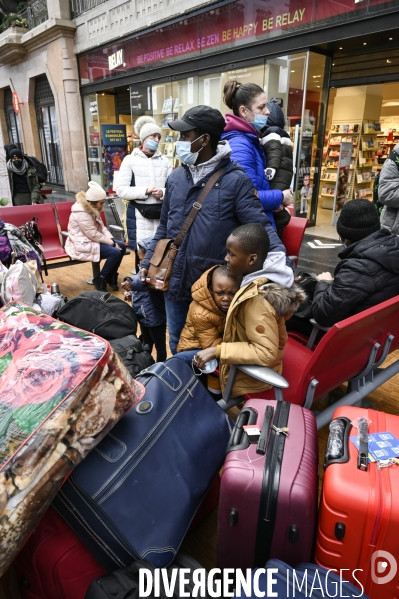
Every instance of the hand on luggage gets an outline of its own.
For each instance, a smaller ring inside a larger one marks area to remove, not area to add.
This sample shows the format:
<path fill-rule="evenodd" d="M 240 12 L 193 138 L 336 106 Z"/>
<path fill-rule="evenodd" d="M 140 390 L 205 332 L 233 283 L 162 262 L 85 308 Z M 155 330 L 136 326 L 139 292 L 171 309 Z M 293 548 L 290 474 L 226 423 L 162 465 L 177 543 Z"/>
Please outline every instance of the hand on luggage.
<path fill-rule="evenodd" d="M 193 361 L 194 366 L 195 366 L 201 370 L 206 370 L 206 364 L 212 360 L 216 359 L 216 347 L 211 347 L 200 351 L 194 356 Z"/>

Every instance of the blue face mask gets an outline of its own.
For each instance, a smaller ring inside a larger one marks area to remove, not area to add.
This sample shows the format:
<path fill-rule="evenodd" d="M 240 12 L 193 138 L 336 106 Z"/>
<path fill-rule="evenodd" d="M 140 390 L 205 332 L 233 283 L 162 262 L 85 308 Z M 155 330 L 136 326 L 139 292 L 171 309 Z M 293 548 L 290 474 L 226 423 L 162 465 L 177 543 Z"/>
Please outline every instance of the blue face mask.
<path fill-rule="evenodd" d="M 255 114 L 251 111 L 248 109 L 254 117 L 254 121 L 250 123 L 257 131 L 260 131 L 266 126 L 268 118 L 268 115 L 260 114 Z"/>
<path fill-rule="evenodd" d="M 188 165 L 194 165 L 202 148 L 196 153 L 191 152 L 191 145 L 203 136 L 200 136 L 192 142 L 186 141 L 176 141 L 176 152 L 179 158 L 182 163 Z"/>
<path fill-rule="evenodd" d="M 158 149 L 159 143 L 159 142 L 153 139 L 149 138 L 145 141 L 145 145 L 148 150 L 154 152 Z"/>

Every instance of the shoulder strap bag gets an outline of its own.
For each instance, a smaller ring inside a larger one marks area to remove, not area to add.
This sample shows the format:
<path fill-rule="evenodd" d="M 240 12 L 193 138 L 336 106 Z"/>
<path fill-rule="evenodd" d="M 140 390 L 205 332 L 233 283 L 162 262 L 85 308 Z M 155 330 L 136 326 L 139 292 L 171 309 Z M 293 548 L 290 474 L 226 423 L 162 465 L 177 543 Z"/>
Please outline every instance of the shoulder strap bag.
<path fill-rule="evenodd" d="M 187 217 L 175 239 L 162 239 L 158 241 L 151 259 L 146 281 L 147 285 L 151 288 L 163 291 L 167 291 L 174 262 L 178 251 L 191 226 L 202 207 L 203 203 L 214 185 L 222 175 L 225 169 L 223 168 L 216 171 L 208 180 L 201 192 L 197 200 L 193 205 Z"/>

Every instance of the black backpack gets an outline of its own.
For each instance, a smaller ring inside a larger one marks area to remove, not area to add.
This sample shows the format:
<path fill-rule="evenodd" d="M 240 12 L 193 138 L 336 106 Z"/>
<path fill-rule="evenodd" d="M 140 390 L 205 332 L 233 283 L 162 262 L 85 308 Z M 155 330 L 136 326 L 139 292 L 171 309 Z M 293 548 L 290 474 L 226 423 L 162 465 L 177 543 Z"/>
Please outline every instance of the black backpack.
<path fill-rule="evenodd" d="M 150 353 L 147 345 L 143 345 L 139 339 L 134 335 L 129 335 L 120 339 L 112 340 L 109 343 L 122 360 L 130 374 L 134 378 L 144 369 L 155 363 Z"/>
<path fill-rule="evenodd" d="M 379 215 L 380 215 L 384 206 L 381 202 L 379 198 L 379 184 L 380 176 L 381 172 L 379 172 L 376 177 L 374 181 L 373 190 L 373 203 L 375 206 Z M 394 150 L 392 150 L 389 155 L 388 158 L 392 160 L 395 164 L 399 171 L 399 154 Z"/>
<path fill-rule="evenodd" d="M 107 340 L 119 339 L 127 335 L 135 335 L 137 330 L 137 317 L 132 307 L 124 301 L 107 292 L 99 291 L 82 292 L 83 293 L 67 302 L 57 313 L 57 317 L 62 321 L 87 331 L 92 332 Z"/>
<path fill-rule="evenodd" d="M 107 575 L 101 576 L 92 582 L 85 596 L 85 599 L 139 599 L 143 596 L 139 587 L 139 576 L 140 570 L 145 569 L 154 575 L 154 566 L 148 561 L 142 559 L 134 562 L 130 565 Z M 184 581 L 188 581 L 184 585 L 184 591 L 187 596 L 192 596 L 192 592 L 195 587 L 193 576 L 195 570 L 203 569 L 200 563 L 190 556 L 179 552 L 173 562 L 167 569 L 167 577 L 170 583 L 173 570 L 177 569 L 176 581 L 174 586 L 173 593 L 166 594 L 166 590 L 161 577 L 159 588 L 159 594 L 155 594 L 154 587 L 148 598 L 160 597 L 162 599 L 169 597 L 176 599 L 180 598 L 179 591 L 179 585 L 181 574 L 181 570 L 184 569 Z M 204 595 L 206 599 L 211 599 L 206 589 Z M 205 581 L 208 576 L 204 576 Z"/>
<path fill-rule="evenodd" d="M 47 181 L 48 175 L 48 170 L 45 164 L 39 161 L 36 157 L 32 156 L 24 155 L 24 157 L 28 163 L 30 167 L 31 167 L 35 168 L 37 175 L 39 183 L 44 183 Z"/>

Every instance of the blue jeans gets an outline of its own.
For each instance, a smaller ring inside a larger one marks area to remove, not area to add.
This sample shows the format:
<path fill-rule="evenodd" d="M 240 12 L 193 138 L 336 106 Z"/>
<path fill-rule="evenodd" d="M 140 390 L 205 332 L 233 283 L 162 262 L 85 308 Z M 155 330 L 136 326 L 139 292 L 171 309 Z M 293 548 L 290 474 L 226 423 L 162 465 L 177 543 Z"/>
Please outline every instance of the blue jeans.
<path fill-rule="evenodd" d="M 168 331 L 169 335 L 169 345 L 172 355 L 176 354 L 177 350 L 177 346 L 180 339 L 180 335 L 185 323 L 190 303 L 188 302 L 177 302 L 168 298 L 168 294 L 166 291 L 164 295 Z"/>
<path fill-rule="evenodd" d="M 199 349 L 188 350 L 176 353 L 175 357 L 180 359 L 184 361 L 191 366 L 193 357 L 200 351 L 201 351 L 201 348 L 197 348 Z"/>
<path fill-rule="evenodd" d="M 121 241 L 115 240 L 115 243 L 121 248 L 121 252 L 118 248 L 106 244 L 100 243 L 100 259 L 107 258 L 100 273 L 101 276 L 106 279 L 110 278 L 113 274 L 117 272 L 120 265 L 123 257 L 126 251 L 126 247 L 125 243 Z"/>

